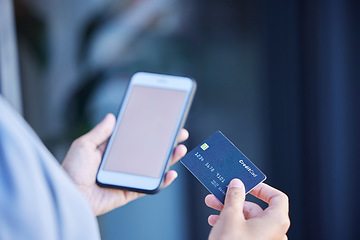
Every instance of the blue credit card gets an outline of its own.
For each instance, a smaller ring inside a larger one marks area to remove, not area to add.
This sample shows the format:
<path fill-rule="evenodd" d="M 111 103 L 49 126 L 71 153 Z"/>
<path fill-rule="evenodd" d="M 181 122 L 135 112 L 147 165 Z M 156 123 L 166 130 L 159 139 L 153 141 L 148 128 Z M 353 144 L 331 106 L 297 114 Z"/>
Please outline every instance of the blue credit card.
<path fill-rule="evenodd" d="M 219 131 L 211 136 L 183 157 L 180 161 L 211 193 L 215 195 L 223 205 L 228 185 L 232 179 L 237 178 L 241 180 L 244 184 L 246 193 L 250 192 L 255 187 L 266 179 L 266 177 L 242 152 L 228 139 Z"/>

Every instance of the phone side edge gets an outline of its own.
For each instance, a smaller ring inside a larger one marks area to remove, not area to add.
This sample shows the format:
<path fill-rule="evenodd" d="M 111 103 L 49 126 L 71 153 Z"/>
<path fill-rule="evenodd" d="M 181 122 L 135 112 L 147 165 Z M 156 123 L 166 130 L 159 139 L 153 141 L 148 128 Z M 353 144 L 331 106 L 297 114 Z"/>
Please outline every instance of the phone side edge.
<path fill-rule="evenodd" d="M 183 128 L 185 124 L 192 105 L 193 100 L 196 92 L 197 86 L 195 79 L 188 77 L 187 78 L 192 81 L 192 87 L 191 92 L 187 101 L 186 106 L 184 113 L 182 117 L 182 120 L 177 131 L 177 135 L 178 135 L 179 131 Z M 177 136 L 175 140 L 173 145 L 170 157 L 169 157 L 167 165 L 163 174 L 162 181 L 159 187 L 160 188 L 162 187 L 164 180 L 166 172 L 169 170 L 171 161 L 169 160 L 172 158 L 174 150 L 178 143 L 178 137 L 180 136 Z"/>

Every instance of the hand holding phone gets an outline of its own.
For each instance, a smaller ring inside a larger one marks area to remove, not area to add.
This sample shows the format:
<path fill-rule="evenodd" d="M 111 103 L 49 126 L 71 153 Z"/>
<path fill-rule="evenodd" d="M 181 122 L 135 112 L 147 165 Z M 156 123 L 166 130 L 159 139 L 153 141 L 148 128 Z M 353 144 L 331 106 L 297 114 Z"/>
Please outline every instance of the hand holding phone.
<path fill-rule="evenodd" d="M 83 194 L 90 206 L 96 216 L 106 213 L 144 195 L 144 194 L 136 192 L 100 187 L 95 181 L 98 170 L 108 141 L 114 129 L 116 120 L 114 114 L 109 114 L 90 131 L 77 139 L 73 142 L 62 164 L 62 166 L 74 183 Z M 176 146 L 170 164 L 174 164 L 186 154 L 186 147 L 180 144 Z M 171 170 L 166 173 L 163 187 L 170 185 L 177 176 L 176 171 Z M 188 132 L 183 128 L 179 133 L 179 142 L 185 141 L 188 137 Z"/>
<path fill-rule="evenodd" d="M 98 185 L 129 190 L 146 193 L 155 193 L 160 190 L 168 164 L 175 146 L 178 132 L 182 127 L 188 113 L 196 87 L 196 82 L 188 78 L 182 77 L 148 73 L 137 73 L 132 78 L 120 109 L 114 131 L 110 139 L 97 175 Z"/>

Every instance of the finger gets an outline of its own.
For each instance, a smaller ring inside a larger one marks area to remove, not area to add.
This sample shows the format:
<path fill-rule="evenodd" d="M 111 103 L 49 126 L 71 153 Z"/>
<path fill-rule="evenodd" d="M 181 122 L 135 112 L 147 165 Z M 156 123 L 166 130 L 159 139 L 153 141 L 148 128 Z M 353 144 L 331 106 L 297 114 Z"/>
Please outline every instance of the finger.
<path fill-rule="evenodd" d="M 168 186 L 178 177 L 178 173 L 176 171 L 172 170 L 171 170 L 167 172 L 165 176 L 164 184 L 164 188 Z"/>
<path fill-rule="evenodd" d="M 208 218 L 208 222 L 210 226 L 214 226 L 219 218 L 219 215 L 210 215 Z"/>
<path fill-rule="evenodd" d="M 233 179 L 228 186 L 228 189 L 225 197 L 224 210 L 231 207 L 231 211 L 243 216 L 243 207 L 245 199 L 245 188 L 242 182 L 238 179 Z"/>
<path fill-rule="evenodd" d="M 132 201 L 143 196 L 145 196 L 145 194 L 136 192 L 128 191 L 124 191 L 116 189 L 106 188 L 101 189 L 101 190 L 108 201 L 104 200 L 108 203 L 104 205 L 104 207 L 97 211 L 93 210 L 95 215 L 98 216 L 106 213 L 114 209 L 124 205 L 127 203 Z"/>
<path fill-rule="evenodd" d="M 91 142 L 98 146 L 107 141 L 111 134 L 114 129 L 115 123 L 115 116 L 112 114 L 107 114 L 105 118 L 99 123 L 90 131 L 81 137 L 81 138 Z"/>
<path fill-rule="evenodd" d="M 262 214 L 263 213 L 263 209 L 258 205 L 252 202 L 245 201 L 243 211 L 244 215 L 246 220 L 249 219 L 256 217 Z"/>
<path fill-rule="evenodd" d="M 183 142 L 187 140 L 189 136 L 189 132 L 185 129 L 181 129 L 178 134 L 178 141 L 179 143 Z"/>
<path fill-rule="evenodd" d="M 125 196 L 125 203 L 127 203 L 139 198 L 146 195 L 147 194 L 141 193 L 130 191 L 123 191 L 123 195 Z M 118 201 L 116 200 L 120 198 L 114 198 L 117 204 L 118 202 L 120 203 L 119 207 L 123 205 L 124 205 L 122 201 Z M 116 193 L 120 196 L 122 195 L 121 191 L 120 191 L 116 189 L 111 189 L 118 192 Z"/>
<path fill-rule="evenodd" d="M 287 195 L 280 191 L 264 183 L 261 183 L 250 192 L 253 195 L 269 204 L 269 207 L 266 209 L 282 209 L 287 215 L 289 206 L 288 199 Z"/>
<path fill-rule="evenodd" d="M 223 207 L 223 204 L 212 194 L 210 194 L 205 197 L 205 204 L 209 207 L 219 211 L 222 211 Z"/>
<path fill-rule="evenodd" d="M 186 146 L 185 146 L 181 144 L 182 145 L 178 145 L 174 150 L 173 156 L 170 164 L 171 166 L 175 164 L 177 162 L 187 153 L 187 149 Z"/>

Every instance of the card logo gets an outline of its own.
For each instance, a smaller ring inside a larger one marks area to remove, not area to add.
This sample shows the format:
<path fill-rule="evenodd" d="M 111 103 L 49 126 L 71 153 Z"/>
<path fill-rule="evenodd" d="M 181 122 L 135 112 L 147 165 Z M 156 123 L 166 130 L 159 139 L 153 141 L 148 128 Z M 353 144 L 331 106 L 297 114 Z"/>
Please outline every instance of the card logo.
<path fill-rule="evenodd" d="M 209 145 L 205 143 L 201 145 L 200 148 L 205 151 L 205 150 L 209 148 Z"/>
<path fill-rule="evenodd" d="M 249 166 L 245 164 L 244 160 L 241 159 L 240 161 L 239 159 L 239 163 L 254 177 L 257 177 L 257 174 L 255 174 L 254 170 L 252 170 Z"/>

